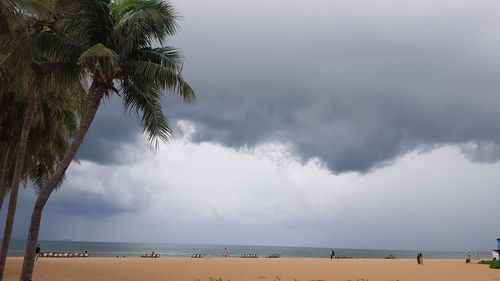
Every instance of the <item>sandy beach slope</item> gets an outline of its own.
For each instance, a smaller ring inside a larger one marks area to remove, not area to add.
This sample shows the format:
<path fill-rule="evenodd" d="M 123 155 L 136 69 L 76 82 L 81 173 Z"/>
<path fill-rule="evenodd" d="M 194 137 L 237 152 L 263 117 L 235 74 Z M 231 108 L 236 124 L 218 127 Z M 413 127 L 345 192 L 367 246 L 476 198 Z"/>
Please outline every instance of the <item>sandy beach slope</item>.
<path fill-rule="evenodd" d="M 140 281 L 144 280 L 153 281 L 209 281 L 210 277 L 233 281 L 272 281 L 276 280 L 287 281 L 309 281 L 314 280 L 337 281 L 358 280 L 385 281 L 481 281 L 500 280 L 500 270 L 489 269 L 487 265 L 467 264 L 460 260 L 426 260 L 424 266 L 418 266 L 414 260 L 342 260 L 316 259 L 255 259 L 225 258 L 205 259 L 175 258 L 149 259 L 131 258 L 114 259 L 110 258 L 88 258 L 58 259 L 40 258 L 37 263 L 33 281 L 85 281 L 89 280 L 98 281 Z M 11 281 L 18 280 L 20 270 L 22 262 L 22 258 L 9 258 L 6 267 L 6 280 Z"/>

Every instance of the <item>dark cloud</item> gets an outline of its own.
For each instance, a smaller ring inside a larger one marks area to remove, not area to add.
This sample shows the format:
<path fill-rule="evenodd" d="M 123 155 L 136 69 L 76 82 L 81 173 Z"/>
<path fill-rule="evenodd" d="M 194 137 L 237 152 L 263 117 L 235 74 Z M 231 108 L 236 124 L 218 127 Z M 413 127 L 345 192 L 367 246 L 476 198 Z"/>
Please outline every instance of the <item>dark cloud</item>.
<path fill-rule="evenodd" d="M 194 121 L 197 127 L 193 141 L 213 141 L 236 147 L 274 140 L 291 144 L 303 159 L 318 157 L 333 171 L 367 171 L 389 162 L 398 156 L 413 150 L 425 150 L 447 144 L 483 143 L 500 144 L 499 102 L 500 80 L 496 78 L 500 72 L 500 54 L 494 46 L 500 44 L 500 38 L 492 27 L 500 25 L 500 21 L 489 5 L 498 6 L 495 2 L 487 1 L 451 3 L 447 1 L 424 2 L 420 5 L 401 6 L 393 1 L 378 1 L 368 4 L 355 1 L 359 6 L 342 1 L 326 2 L 320 1 L 284 3 L 280 1 L 250 5 L 221 0 L 201 11 L 195 1 L 178 3 L 185 18 L 182 31 L 175 43 L 183 49 L 187 57 L 185 69 L 199 96 L 198 105 L 183 108 L 175 99 L 168 100 L 167 107 L 172 117 Z M 470 159 L 496 161 L 499 155 L 483 149 Z"/>
<path fill-rule="evenodd" d="M 491 148 L 500 145 L 500 114 L 498 110 L 500 83 L 500 53 L 496 48 L 500 43 L 497 29 L 500 19 L 494 11 L 500 4 L 492 1 L 423 1 L 419 3 L 379 0 L 368 3 L 361 1 L 274 1 L 240 2 L 217 0 L 206 6 L 197 0 L 173 2 L 183 17 L 181 31 L 172 44 L 181 48 L 186 56 L 185 75 L 199 94 L 198 104 L 184 107 L 176 96 L 168 98 L 165 103 L 166 112 L 173 121 L 183 119 L 195 122 L 196 127 L 193 142 L 211 141 L 234 147 L 249 146 L 268 141 L 280 141 L 291 145 L 303 160 L 318 156 L 333 172 L 356 171 L 365 172 L 386 164 L 404 153 L 415 150 L 426 150 L 451 143 L 470 148 L 462 150 L 471 160 L 493 162 L 498 160 L 500 154 L 490 149 L 470 149 L 471 145 L 486 144 Z M 100 112 L 80 153 L 81 158 L 109 164 L 127 161 L 125 155 L 117 153 L 115 148 L 121 144 L 135 141 L 140 130 L 134 117 L 127 117 L 116 98 Z"/>
<path fill-rule="evenodd" d="M 78 152 L 77 159 L 82 160 L 90 160 L 98 163 L 107 164 L 126 163 L 129 159 L 123 152 L 121 148 L 123 144 L 131 143 L 137 141 L 137 136 L 140 132 L 138 117 L 134 114 L 128 114 L 124 109 L 119 97 L 114 96 L 107 100 L 102 104 L 86 137 Z"/>

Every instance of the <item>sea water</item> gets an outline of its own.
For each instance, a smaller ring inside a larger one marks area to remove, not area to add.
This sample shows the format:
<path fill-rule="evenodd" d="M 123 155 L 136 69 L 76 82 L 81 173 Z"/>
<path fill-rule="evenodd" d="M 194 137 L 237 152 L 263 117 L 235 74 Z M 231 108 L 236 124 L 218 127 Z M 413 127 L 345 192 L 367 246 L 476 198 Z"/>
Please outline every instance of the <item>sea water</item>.
<path fill-rule="evenodd" d="M 225 247 L 230 257 L 239 257 L 244 254 L 258 254 L 261 258 L 271 254 L 279 254 L 284 258 L 329 258 L 331 248 L 301 247 L 265 246 L 218 245 L 186 244 L 152 243 L 130 243 L 96 242 L 52 241 L 40 241 L 41 252 L 82 252 L 87 251 L 91 257 L 108 257 L 112 258 L 121 257 L 140 257 L 141 254 L 150 253 L 160 254 L 162 258 L 191 257 L 192 254 L 202 254 L 206 257 L 223 257 L 224 253 Z M 433 251 L 417 250 L 385 250 L 363 249 L 352 249 L 334 248 L 335 254 L 341 256 L 350 256 L 354 258 L 380 259 L 393 254 L 397 258 L 415 258 L 418 253 L 423 253 L 424 258 L 439 259 L 465 259 L 467 253 L 463 252 Z M 20 257 L 24 255 L 25 241 L 17 240 L 12 240 L 8 255 L 12 257 Z M 491 253 L 482 251 L 483 252 L 471 251 L 471 257 L 479 259 L 491 259 Z"/>

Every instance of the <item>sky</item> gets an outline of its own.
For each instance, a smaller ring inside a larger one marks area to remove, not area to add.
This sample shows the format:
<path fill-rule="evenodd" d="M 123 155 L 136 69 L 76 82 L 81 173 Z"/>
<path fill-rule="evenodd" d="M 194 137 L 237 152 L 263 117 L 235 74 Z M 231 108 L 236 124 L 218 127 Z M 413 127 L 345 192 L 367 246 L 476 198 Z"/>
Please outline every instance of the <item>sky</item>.
<path fill-rule="evenodd" d="M 79 162 L 71 165 L 63 187 L 53 195 L 45 209 L 40 239 L 67 239 L 87 241 L 154 242 L 306 246 L 348 248 L 452 250 L 490 250 L 500 235 L 500 227 L 493 214 L 498 213 L 500 193 L 500 78 L 500 18 L 498 1 L 432 0 L 411 1 L 407 0 L 253 0 L 172 0 L 180 16 L 181 31 L 167 43 L 181 49 L 185 57 L 184 76 L 197 92 L 198 99 L 195 105 L 182 104 L 176 96 L 168 93 L 163 105 L 175 132 L 174 138 L 155 152 L 150 149 L 134 115 L 126 114 L 118 98 L 110 98 L 101 109 L 78 155 Z M 14 238 L 25 238 L 34 195 L 29 188 L 21 192 L 20 207 L 14 231 Z"/>

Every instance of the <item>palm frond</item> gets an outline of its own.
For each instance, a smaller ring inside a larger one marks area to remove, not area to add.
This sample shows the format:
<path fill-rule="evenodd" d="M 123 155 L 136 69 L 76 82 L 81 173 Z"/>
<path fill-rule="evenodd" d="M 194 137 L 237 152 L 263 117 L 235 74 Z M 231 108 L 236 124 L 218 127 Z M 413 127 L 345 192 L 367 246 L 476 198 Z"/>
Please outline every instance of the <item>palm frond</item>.
<path fill-rule="evenodd" d="M 177 16 L 173 8 L 168 2 L 156 0 L 120 0 L 112 3 L 111 7 L 116 23 L 113 30 L 111 42 L 123 57 L 124 56 L 136 49 L 150 46 L 155 42 L 163 43 L 167 37 L 176 33 L 178 26 L 176 21 Z"/>
<path fill-rule="evenodd" d="M 138 24 L 145 28 L 144 31 L 148 32 L 147 36 L 154 36 L 159 42 L 163 42 L 166 36 L 174 35 L 178 29 L 178 25 L 176 21 L 179 17 L 172 6 L 168 1 L 160 0 L 119 0 L 111 2 L 110 7 L 116 22 L 115 29 L 128 28 Z"/>
<path fill-rule="evenodd" d="M 0 30 L 13 32 L 27 26 L 30 23 L 26 20 L 35 16 L 47 18 L 53 9 L 53 5 L 50 1 L 34 0 L 2 0 L 0 3 Z"/>
<path fill-rule="evenodd" d="M 84 49 L 80 42 L 74 40 L 66 36 L 50 32 L 40 32 L 40 33 L 30 37 L 25 40 L 27 45 L 32 46 L 32 48 L 37 48 L 39 55 L 49 60 L 61 62 L 72 63 L 76 63 L 79 56 L 83 53 Z"/>
<path fill-rule="evenodd" d="M 86 68 L 98 71 L 101 75 L 106 76 L 113 72 L 117 70 L 119 66 L 119 56 L 112 50 L 106 47 L 102 44 L 98 43 L 82 53 L 78 60 L 78 64 L 79 64 Z"/>
<path fill-rule="evenodd" d="M 141 81 L 141 83 L 149 83 L 161 88 L 178 94 L 185 102 L 190 103 L 194 102 L 196 99 L 195 92 L 183 78 L 181 74 L 159 64 L 147 61 L 127 61 L 127 68 L 136 81 Z"/>
<path fill-rule="evenodd" d="M 149 61 L 160 65 L 170 69 L 173 71 L 177 71 L 180 72 L 184 59 L 184 58 L 178 49 L 168 46 L 163 47 L 155 48 L 142 48 L 130 54 L 129 59 L 134 60 Z"/>
<path fill-rule="evenodd" d="M 109 4 L 109 0 L 81 0 L 77 1 L 71 0 L 58 0 L 56 3 L 56 11 L 64 16 L 57 24 L 58 29 L 62 30 L 67 34 L 71 34 L 71 37 L 81 39 L 88 47 L 99 43 L 106 44 L 109 38 L 113 28 L 113 21 L 110 15 Z"/>
<path fill-rule="evenodd" d="M 167 119 L 162 110 L 160 101 L 161 99 L 161 94 L 159 90 L 154 87 L 141 85 L 132 81 L 128 81 L 122 85 L 121 93 L 124 105 L 127 110 L 131 112 L 134 112 L 141 116 L 141 126 L 144 131 L 148 135 L 148 139 L 153 146 L 157 149 L 159 141 L 168 141 L 172 135 L 172 131 Z"/>

